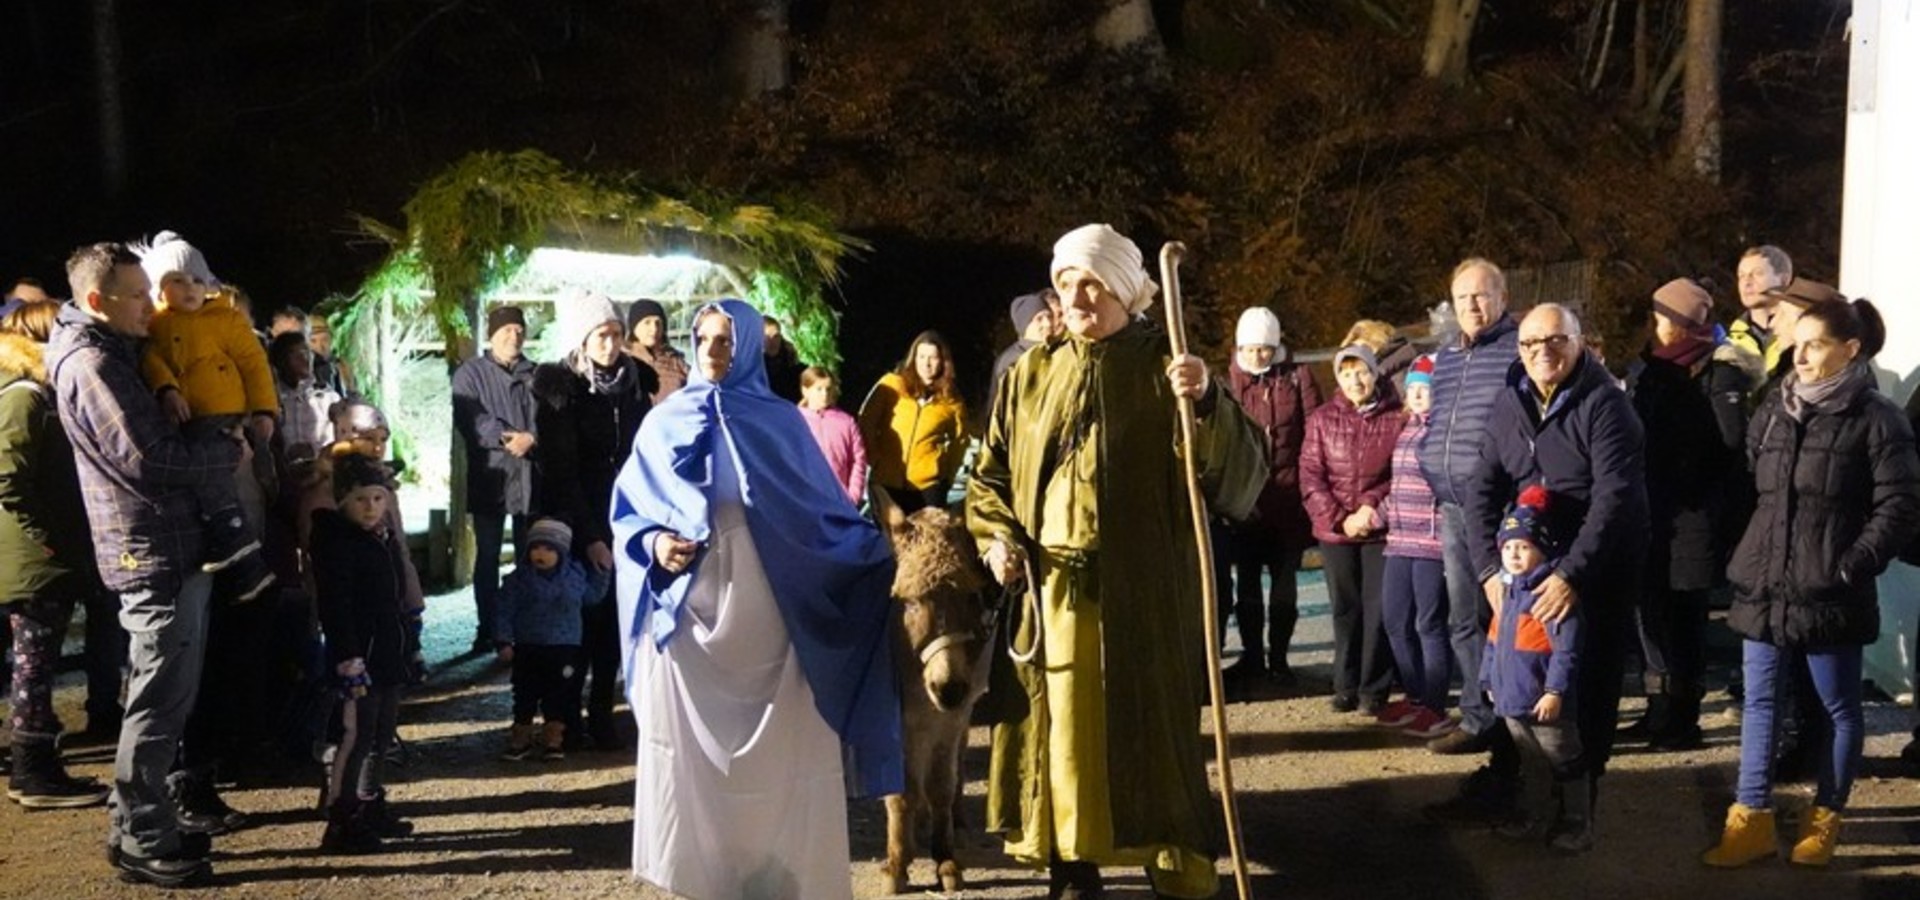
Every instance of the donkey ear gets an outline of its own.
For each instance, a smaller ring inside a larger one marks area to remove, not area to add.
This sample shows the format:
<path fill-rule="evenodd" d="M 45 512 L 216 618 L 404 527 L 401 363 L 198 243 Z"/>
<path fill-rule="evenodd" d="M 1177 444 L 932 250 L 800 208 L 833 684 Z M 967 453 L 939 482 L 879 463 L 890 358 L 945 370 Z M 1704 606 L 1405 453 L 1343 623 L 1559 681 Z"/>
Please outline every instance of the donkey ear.
<path fill-rule="evenodd" d="M 869 484 L 870 507 L 873 511 L 876 522 L 889 532 L 891 538 L 896 541 L 903 539 L 909 529 L 906 513 L 891 498 L 885 489 L 877 485 Z"/>

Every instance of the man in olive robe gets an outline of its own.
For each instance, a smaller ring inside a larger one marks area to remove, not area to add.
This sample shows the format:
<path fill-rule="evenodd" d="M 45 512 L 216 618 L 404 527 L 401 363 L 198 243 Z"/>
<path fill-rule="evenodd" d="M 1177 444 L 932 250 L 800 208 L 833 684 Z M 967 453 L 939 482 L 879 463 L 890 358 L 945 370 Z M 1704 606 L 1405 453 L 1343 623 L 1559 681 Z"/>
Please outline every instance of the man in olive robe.
<path fill-rule="evenodd" d="M 989 568 L 1004 585 L 1030 578 L 1031 597 L 1010 613 L 1012 649 L 1031 661 L 1013 667 L 1025 697 L 1015 696 L 1010 719 L 994 728 L 986 827 L 1004 835 L 1010 856 L 1051 869 L 1052 897 L 1098 896 L 1101 865 L 1143 865 L 1162 896 L 1211 897 L 1219 888 L 1213 860 L 1218 818 L 1209 799 L 1197 712 L 1205 694 L 1205 656 L 1196 544 L 1188 512 L 1176 397 L 1192 397 L 1199 417 L 1195 450 L 1212 510 L 1242 518 L 1252 509 L 1266 474 L 1265 450 L 1257 429 L 1194 356 L 1171 357 L 1165 333 L 1140 316 L 1156 291 L 1134 243 L 1105 225 L 1089 225 L 1065 235 L 1055 246 L 1051 278 L 1061 297 L 1066 332 L 1015 362 L 999 392 L 968 497 L 968 521 Z"/>

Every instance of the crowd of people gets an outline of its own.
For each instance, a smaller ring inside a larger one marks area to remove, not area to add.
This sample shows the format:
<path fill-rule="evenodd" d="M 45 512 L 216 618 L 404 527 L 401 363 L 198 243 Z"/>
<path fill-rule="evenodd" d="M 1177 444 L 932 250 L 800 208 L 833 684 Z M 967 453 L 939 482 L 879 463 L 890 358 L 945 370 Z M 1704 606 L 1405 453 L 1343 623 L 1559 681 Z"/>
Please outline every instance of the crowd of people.
<path fill-rule="evenodd" d="M 476 354 L 451 376 L 475 544 L 473 652 L 512 667 L 505 760 L 553 760 L 587 748 L 637 754 L 633 873 L 670 891 L 697 896 L 849 897 L 845 796 L 902 790 L 901 727 L 887 616 L 894 569 L 886 536 L 861 511 L 870 494 L 903 511 L 960 505 L 986 571 L 1022 598 L 1004 609 L 985 824 L 1018 860 L 1049 871 L 1051 897 L 1101 897 L 1103 867 L 1144 867 L 1157 896 L 1213 897 L 1218 839 L 1194 714 L 1206 690 L 1197 538 L 1182 520 L 1185 453 L 1195 456 L 1242 652 L 1225 674 L 1231 696 L 1302 686 L 1291 661 L 1303 554 L 1315 547 L 1333 610 L 1332 707 L 1424 740 L 1434 753 L 1489 756 L 1432 815 L 1575 854 L 1592 849 L 1599 786 L 1620 738 L 1661 750 L 1700 746 L 1711 595 L 1725 588 L 1741 645 L 1738 791 L 1708 865 L 1743 866 L 1777 851 L 1770 790 L 1783 765 L 1811 767 L 1818 791 L 1790 852 L 1796 864 L 1830 860 L 1862 753 L 1862 648 L 1880 635 L 1875 580 L 1920 531 L 1920 470 L 1910 417 L 1879 392 L 1869 364 L 1887 338 L 1875 306 L 1794 274 L 1779 248 L 1753 247 L 1739 261 L 1740 318 L 1718 325 L 1710 286 L 1682 277 L 1651 294 L 1647 348 L 1618 380 L 1591 349 L 1576 311 L 1548 302 L 1516 316 L 1496 263 L 1467 258 L 1448 284 L 1454 326 L 1428 354 L 1385 322 L 1358 321 L 1332 356 L 1330 392 L 1288 347 L 1280 315 L 1261 307 L 1240 312 L 1224 377 L 1194 355 L 1170 356 L 1166 333 L 1144 315 L 1158 291 L 1131 239 L 1089 224 L 1054 245 L 1048 289 L 1012 300 L 1013 344 L 996 360 L 985 414 L 970 421 L 948 341 L 924 331 L 849 415 L 834 372 L 805 365 L 775 319 L 736 299 L 699 304 L 677 349 L 666 305 L 578 290 L 560 299 L 545 336 L 553 361 L 526 359 L 529 316 L 513 304 L 488 308 Z M 398 756 L 401 696 L 423 677 L 421 583 L 407 550 L 386 420 L 333 357 L 325 320 L 287 307 L 257 332 L 242 291 L 221 283 L 198 248 L 168 231 L 141 245 L 92 244 L 72 254 L 64 303 L 26 279 L 12 286 L 0 327 L 0 587 L 13 637 L 10 798 L 30 808 L 108 805 L 107 857 L 127 880 L 178 886 L 208 877 L 211 836 L 250 824 L 215 788 L 268 738 L 255 711 L 320 693 L 303 735 L 326 748 L 323 853 L 366 853 L 413 829 L 388 803 L 383 768 Z M 112 784 L 72 776 L 62 764 L 52 679 L 75 607 L 87 613 L 87 735 L 117 743 Z M 1553 806 L 1542 815 L 1519 804 L 1529 757 L 1550 772 Z M 1637 661 L 1649 703 L 1638 722 L 1618 728 L 1627 667 Z M 1176 397 L 1192 400 L 1197 439 L 1182 448 Z M 262 645 L 287 672 L 258 678 Z M 639 739 L 615 712 L 623 690 Z"/>

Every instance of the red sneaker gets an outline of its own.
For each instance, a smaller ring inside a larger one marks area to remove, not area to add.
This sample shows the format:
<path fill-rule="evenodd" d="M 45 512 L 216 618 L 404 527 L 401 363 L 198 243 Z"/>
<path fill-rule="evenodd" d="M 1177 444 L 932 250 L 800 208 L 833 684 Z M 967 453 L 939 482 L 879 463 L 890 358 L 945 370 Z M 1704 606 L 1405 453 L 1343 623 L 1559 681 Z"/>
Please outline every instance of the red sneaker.
<path fill-rule="evenodd" d="M 1415 720 L 1420 709 L 1418 705 L 1403 699 L 1394 701 L 1386 705 L 1375 717 L 1375 724 L 1389 728 L 1402 728 Z"/>
<path fill-rule="evenodd" d="M 1416 707 L 1416 714 L 1401 730 L 1403 734 L 1425 740 L 1430 740 L 1447 734 L 1457 729 L 1457 723 L 1448 716 L 1423 707 Z"/>

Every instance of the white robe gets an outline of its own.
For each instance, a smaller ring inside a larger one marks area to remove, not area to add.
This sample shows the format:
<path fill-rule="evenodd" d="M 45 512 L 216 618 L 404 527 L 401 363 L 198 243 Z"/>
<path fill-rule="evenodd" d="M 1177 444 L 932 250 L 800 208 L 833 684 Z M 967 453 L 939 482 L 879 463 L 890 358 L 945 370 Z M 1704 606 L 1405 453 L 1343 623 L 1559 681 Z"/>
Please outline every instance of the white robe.
<path fill-rule="evenodd" d="M 721 476 L 712 503 L 713 535 L 691 583 L 679 628 L 662 650 L 647 638 L 635 651 L 632 697 L 639 728 L 632 871 L 643 880 L 694 900 L 828 900 L 852 897 L 849 845 L 840 741 L 817 710 L 746 523 L 736 481 Z M 732 471 L 725 440 L 716 441 L 715 472 Z"/>

